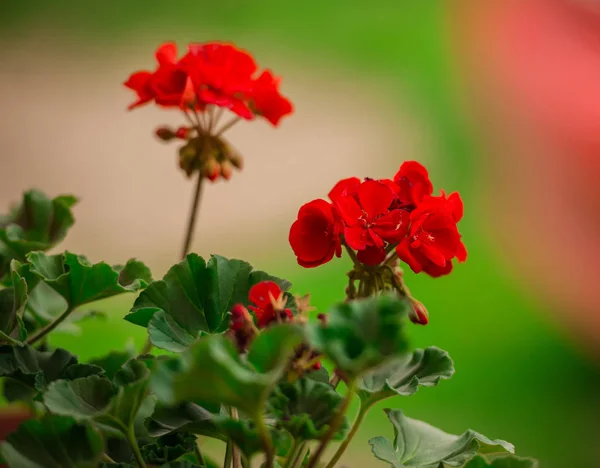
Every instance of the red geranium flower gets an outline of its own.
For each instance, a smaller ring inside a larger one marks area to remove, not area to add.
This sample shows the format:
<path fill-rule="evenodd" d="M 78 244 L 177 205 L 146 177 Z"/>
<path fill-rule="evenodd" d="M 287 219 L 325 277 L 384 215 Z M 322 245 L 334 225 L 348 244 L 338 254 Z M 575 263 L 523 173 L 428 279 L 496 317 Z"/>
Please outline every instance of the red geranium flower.
<path fill-rule="evenodd" d="M 275 78 L 270 70 L 266 70 L 254 81 L 250 97 L 253 109 L 257 114 L 262 116 L 275 126 L 277 125 L 282 117 L 289 114 L 293 111 L 293 107 L 290 101 L 284 97 L 279 93 L 279 89 L 280 78 Z"/>
<path fill-rule="evenodd" d="M 329 198 L 334 202 L 341 197 L 347 196 L 356 197 L 358 192 L 358 189 L 362 183 L 360 179 L 356 177 L 352 177 L 339 181 L 328 194 Z"/>
<path fill-rule="evenodd" d="M 341 227 L 335 215 L 333 205 L 324 200 L 318 199 L 303 205 L 298 212 L 298 218 L 291 227 L 289 235 L 289 242 L 297 258 L 299 265 L 308 268 L 319 266 L 331 260 L 334 255 L 341 257 L 341 246 L 340 235 Z"/>
<path fill-rule="evenodd" d="M 279 286 L 274 281 L 263 281 L 253 286 L 249 292 L 249 301 L 254 304 L 247 307 L 253 311 L 257 319 L 259 328 L 264 328 L 274 321 L 285 318 L 292 319 L 293 317 L 291 310 L 286 308 L 281 311 L 284 317 L 277 317 L 275 309 L 274 302 L 280 299 L 282 292 Z"/>
<path fill-rule="evenodd" d="M 395 198 L 391 189 L 384 183 L 373 180 L 367 180 L 358 187 L 356 198 L 349 196 L 341 196 L 336 200 L 336 204 L 341 214 L 345 224 L 344 235 L 345 240 L 349 247 L 359 251 L 364 250 L 368 247 L 375 247 L 380 252 L 376 253 L 371 249 L 365 257 L 372 258 L 380 257 L 386 242 L 399 242 L 407 233 L 409 226 L 409 213 L 403 210 L 390 210 L 390 206 Z"/>
<path fill-rule="evenodd" d="M 433 191 L 433 187 L 428 175 L 426 168 L 416 161 L 406 161 L 401 166 L 394 178 L 394 183 L 398 186 L 397 197 L 402 205 L 411 205 L 415 206 L 419 204 L 426 195 L 431 195 Z"/>
<path fill-rule="evenodd" d="M 466 251 L 462 243 L 454 218 L 444 211 L 436 211 L 423 214 L 412 212 L 411 217 L 412 222 L 409 235 L 400 242 L 396 250 L 400 259 L 407 263 L 416 274 L 423 271 L 435 277 L 449 273 L 452 269 L 452 259 L 456 257 L 460 261 L 464 261 L 466 257 Z"/>

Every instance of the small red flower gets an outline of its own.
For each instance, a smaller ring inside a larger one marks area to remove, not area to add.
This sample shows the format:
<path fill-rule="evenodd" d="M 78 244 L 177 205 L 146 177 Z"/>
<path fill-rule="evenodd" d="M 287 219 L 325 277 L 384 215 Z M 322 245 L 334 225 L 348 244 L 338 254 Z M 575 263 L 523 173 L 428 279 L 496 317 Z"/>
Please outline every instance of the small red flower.
<path fill-rule="evenodd" d="M 433 191 L 433 187 L 426 168 L 416 161 L 406 161 L 401 166 L 394 178 L 394 182 L 398 188 L 397 197 L 402 205 L 417 205 L 422 201 L 425 196 L 430 195 Z"/>
<path fill-rule="evenodd" d="M 266 70 L 254 81 L 250 95 L 253 109 L 257 114 L 262 116 L 275 126 L 279 123 L 280 119 L 286 115 L 292 113 L 293 109 L 291 102 L 280 94 L 279 89 L 280 78 L 275 78 L 270 70 Z"/>
<path fill-rule="evenodd" d="M 254 304 L 247 307 L 253 311 L 257 319 L 259 328 L 264 328 L 274 321 L 285 319 L 293 319 L 293 315 L 290 309 L 286 308 L 280 311 L 281 317 L 277 317 L 274 302 L 280 299 L 282 292 L 279 286 L 274 281 L 263 281 L 253 286 L 249 292 L 249 301 Z"/>
<path fill-rule="evenodd" d="M 466 257 L 466 252 L 459 233 L 456 227 L 456 221 L 447 213 L 443 211 L 433 211 L 435 212 L 421 213 L 415 212 L 411 213 L 411 225 L 409 235 L 400 242 L 396 250 L 400 259 L 407 263 L 416 274 L 423 271 L 432 276 L 437 277 L 449 273 L 452 269 L 452 259 L 456 257 L 460 261 L 464 261 Z"/>
<path fill-rule="evenodd" d="M 394 198 L 394 194 L 386 184 L 373 180 L 367 180 L 360 185 L 357 190 L 357 197 L 347 196 L 341 196 L 335 200 L 345 224 L 344 237 L 349 247 L 359 251 L 372 247 L 369 252 L 361 255 L 366 259 L 379 258 L 386 255 L 383 251 L 386 242 L 394 243 L 400 241 L 407 233 L 409 226 L 409 213 L 403 210 L 389 210 Z"/>
<path fill-rule="evenodd" d="M 291 227 L 289 235 L 289 241 L 300 265 L 307 268 L 315 267 L 328 262 L 333 258 L 334 253 L 337 257 L 341 257 L 340 225 L 335 215 L 333 205 L 324 200 L 318 199 L 303 205 L 298 212 L 298 217 Z"/>

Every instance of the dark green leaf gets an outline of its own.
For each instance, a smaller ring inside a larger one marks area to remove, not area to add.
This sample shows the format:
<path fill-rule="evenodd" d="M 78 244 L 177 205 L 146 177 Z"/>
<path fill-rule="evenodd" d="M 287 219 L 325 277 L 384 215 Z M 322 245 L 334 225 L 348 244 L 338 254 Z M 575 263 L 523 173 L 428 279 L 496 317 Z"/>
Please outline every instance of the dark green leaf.
<path fill-rule="evenodd" d="M 405 396 L 413 395 L 417 391 L 419 386 L 431 387 L 437 385 L 441 379 L 449 379 L 454 373 L 453 363 L 448 353 L 436 347 L 430 347 L 425 349 L 416 349 L 412 353 L 387 363 L 364 375 L 359 381 L 358 395 L 365 406 L 369 406 L 381 400 L 398 395 Z"/>
<path fill-rule="evenodd" d="M 17 431 L 9 435 L 1 448 L 2 455 L 11 468 L 94 468 L 98 466 L 104 449 L 103 439 L 96 429 L 88 423 L 82 422 L 76 422 L 73 418 L 55 415 L 46 415 L 42 420 L 29 420 L 22 424 Z"/>
<path fill-rule="evenodd" d="M 281 383 L 275 389 L 268 402 L 268 411 L 277 418 L 277 426 L 284 429 L 292 435 L 294 439 L 303 441 L 320 439 L 329 429 L 329 425 L 343 399 L 328 383 L 322 383 L 307 378 L 303 378 L 293 383 Z M 342 439 L 348 427 L 346 418 L 344 423 L 336 435 L 336 439 Z"/>
<path fill-rule="evenodd" d="M 77 364 L 77 358 L 65 350 L 59 348 L 51 352 L 45 352 L 37 350 L 29 345 L 23 346 L 0 346 L 0 377 L 8 377 L 5 381 L 4 394 L 9 401 L 20 400 L 29 400 L 37 396 L 39 392 L 43 391 L 49 383 L 61 378 L 68 378 L 67 370 Z M 82 372 L 80 369 L 72 372 Z"/>
<path fill-rule="evenodd" d="M 491 440 L 476 432 L 469 430 L 459 436 L 448 434 L 423 422 L 406 417 L 400 410 L 388 410 L 386 412 L 394 428 L 394 439 L 393 443 L 385 437 L 375 437 L 369 441 L 375 456 L 379 459 L 388 463 L 395 468 L 413 467 L 418 468 L 443 468 L 447 465 L 452 466 L 461 466 L 478 454 L 509 453 L 514 453 L 514 445 L 501 440 Z"/>
<path fill-rule="evenodd" d="M 173 405 L 188 400 L 198 400 L 211 404 L 223 404 L 238 408 L 253 416 L 258 415 L 270 391 L 282 374 L 294 349 L 302 339 L 301 331 L 292 325 L 284 324 L 264 330 L 251 346 L 248 355 L 248 362 L 243 361 L 234 345 L 227 337 L 220 335 L 205 336 L 179 357 L 157 365 L 153 372 L 152 381 L 152 390 L 164 404 Z"/>
<path fill-rule="evenodd" d="M 404 329 L 408 312 L 408 303 L 394 295 L 382 295 L 336 305 L 328 314 L 326 323 L 314 323 L 309 326 L 309 339 L 311 346 L 322 352 L 336 364 L 337 368 L 346 374 L 349 378 L 353 378 L 382 364 L 388 360 L 399 356 L 408 350 L 408 344 L 404 334 Z"/>
<path fill-rule="evenodd" d="M 196 444 L 196 437 L 188 433 L 176 433 L 157 438 L 153 443 L 145 445 L 141 448 L 141 452 L 144 459 L 148 464 L 156 465 L 171 462 L 176 460 L 187 453 L 193 452 Z"/>
<path fill-rule="evenodd" d="M 95 375 L 70 381 L 60 380 L 51 384 L 43 395 L 44 403 L 53 413 L 71 416 L 82 419 L 92 419 L 103 425 L 125 433 L 135 423 L 138 412 L 144 403 L 148 394 L 148 378 L 149 372 L 146 366 L 141 362 L 133 360 L 128 362 L 115 376 L 115 385 L 105 377 Z"/>
<path fill-rule="evenodd" d="M 201 405 L 187 401 L 174 406 L 157 405 L 154 412 L 148 422 L 148 432 L 151 437 L 158 437 L 178 431 L 188 432 L 199 435 L 225 440 L 225 438 L 214 423 L 215 417 L 219 415 L 220 409 L 220 405 L 210 407 L 205 404 Z"/>
<path fill-rule="evenodd" d="M 0 342 L 6 342 L 11 343 L 24 341 L 26 337 L 26 332 L 23 324 L 22 319 L 27 303 L 28 298 L 27 293 L 27 285 L 26 281 L 20 274 L 22 265 L 14 259 L 10 266 L 11 287 L 0 290 Z"/>
<path fill-rule="evenodd" d="M 504 456 L 496 458 L 490 461 L 481 456 L 477 456 L 467 463 L 463 468 L 537 468 L 539 463 L 535 460 L 526 458 L 522 458 L 514 456 Z"/>
<path fill-rule="evenodd" d="M 89 364 L 97 366 L 102 368 L 106 377 L 112 380 L 117 372 L 126 362 L 130 360 L 136 355 L 136 351 L 133 346 L 129 346 L 125 351 L 111 351 L 108 355 L 90 360 Z"/>
<path fill-rule="evenodd" d="M 150 270 L 142 263 L 133 259 L 128 262 L 125 267 L 112 267 L 103 262 L 93 265 L 84 257 L 67 252 L 59 255 L 48 256 L 42 252 L 31 252 L 27 257 L 32 267 L 32 272 L 38 276 L 65 299 L 71 309 L 91 302 L 127 292 L 135 292 L 145 287 L 151 279 Z"/>
<path fill-rule="evenodd" d="M 238 420 L 227 417 L 216 420 L 216 422 L 220 430 L 225 434 L 228 439 L 231 439 L 244 455 L 250 459 L 254 455 L 264 451 L 264 443 L 259 433 L 254 424 L 248 420 Z M 291 448 L 292 440 L 289 434 L 271 427 L 267 427 L 269 432 L 277 455 L 282 456 L 287 455 Z"/>
<path fill-rule="evenodd" d="M 181 352 L 189 347 L 203 334 L 219 333 L 227 328 L 227 314 L 234 304 L 239 303 L 247 305 L 249 289 L 258 282 L 267 279 L 277 282 L 284 291 L 291 286 L 289 282 L 270 276 L 263 272 L 253 271 L 249 264 L 240 260 L 230 259 L 215 255 L 207 262 L 196 254 L 189 254 L 186 259 L 172 267 L 161 281 L 155 281 L 140 295 L 126 319 L 132 323 L 148 328 L 151 342 L 159 348 L 177 352 Z"/>
<path fill-rule="evenodd" d="M 35 250 L 46 251 L 61 241 L 75 221 L 70 209 L 77 201 L 73 196 L 60 196 L 51 200 L 44 194 L 34 189 L 24 194 L 22 203 L 9 215 L 0 217 L 0 278 L 4 275 L 11 260 L 16 259 L 24 262 L 26 254 Z"/>

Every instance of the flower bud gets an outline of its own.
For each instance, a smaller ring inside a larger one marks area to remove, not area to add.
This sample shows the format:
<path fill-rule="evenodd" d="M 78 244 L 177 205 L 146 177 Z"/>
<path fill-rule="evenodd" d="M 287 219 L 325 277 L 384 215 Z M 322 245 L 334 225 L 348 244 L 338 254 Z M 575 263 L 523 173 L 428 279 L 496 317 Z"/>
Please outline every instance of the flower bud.
<path fill-rule="evenodd" d="M 240 154 L 234 153 L 229 155 L 229 160 L 234 167 L 240 170 L 243 169 L 243 159 Z"/>
<path fill-rule="evenodd" d="M 241 330 L 253 321 L 247 308 L 240 304 L 237 304 L 232 307 L 231 311 L 230 325 L 230 329 L 236 331 Z"/>
<path fill-rule="evenodd" d="M 212 183 L 220 176 L 221 170 L 221 166 L 214 158 L 210 158 L 212 159 L 207 160 L 205 164 L 203 169 L 203 173 L 204 177 L 208 178 Z"/>
<path fill-rule="evenodd" d="M 169 128 L 169 127 L 164 126 L 157 128 L 155 131 L 155 135 L 160 139 L 164 141 L 169 141 L 175 138 L 175 134 L 172 129 Z"/>
<path fill-rule="evenodd" d="M 253 318 L 250 314 L 247 308 L 240 304 L 236 304 L 231 308 L 230 325 L 228 334 L 234 341 L 239 351 L 244 352 L 257 334 L 257 330 L 254 324 Z"/>
<path fill-rule="evenodd" d="M 232 164 L 228 160 L 224 160 L 221 164 L 220 172 L 223 178 L 227 180 L 231 178 L 233 172 L 233 168 Z"/>
<path fill-rule="evenodd" d="M 412 322 L 416 324 L 423 325 L 427 325 L 429 322 L 428 312 L 425 306 L 419 301 L 411 298 L 412 307 L 409 313 L 409 317 Z"/>
<path fill-rule="evenodd" d="M 174 135 L 175 137 L 179 139 L 186 140 L 188 137 L 190 133 L 190 129 L 186 127 L 179 127 L 176 131 Z"/>

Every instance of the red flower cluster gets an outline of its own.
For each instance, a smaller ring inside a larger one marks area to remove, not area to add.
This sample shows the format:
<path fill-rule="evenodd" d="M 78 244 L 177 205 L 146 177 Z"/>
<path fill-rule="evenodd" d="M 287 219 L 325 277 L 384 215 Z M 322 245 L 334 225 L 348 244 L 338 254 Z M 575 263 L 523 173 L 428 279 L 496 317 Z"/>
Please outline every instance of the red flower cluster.
<path fill-rule="evenodd" d="M 463 205 L 458 192 L 447 196 L 442 192 L 440 196 L 432 196 L 433 188 L 426 169 L 414 160 L 403 163 L 393 180 L 387 179 L 380 180 L 351 178 L 338 182 L 329 194 L 330 202 L 323 200 L 315 200 L 301 207 L 296 220 L 290 230 L 289 241 L 300 265 L 314 268 L 331 260 L 334 254 L 340 257 L 342 243 L 357 253 L 357 260 L 366 265 L 373 266 L 381 264 L 394 249 L 400 259 L 407 263 L 414 272 L 425 272 L 434 277 L 449 273 L 453 267 L 452 260 L 464 261 L 467 254 L 456 225 L 463 215 Z"/>
<path fill-rule="evenodd" d="M 179 60 L 175 43 L 169 42 L 160 46 L 156 52 L 157 68 L 153 71 L 139 71 L 132 74 L 124 85 L 137 93 L 137 100 L 130 105 L 129 110 L 152 101 L 161 106 L 203 111 L 210 105 L 228 109 L 243 119 L 251 120 L 257 115 L 262 116 L 275 126 L 283 116 L 291 113 L 293 109 L 291 102 L 279 93 L 279 79 L 274 76 L 270 70 L 265 70 L 257 76 L 257 66 L 253 57 L 248 53 L 231 44 L 216 42 L 210 42 L 202 44 L 189 44 L 187 53 Z"/>

